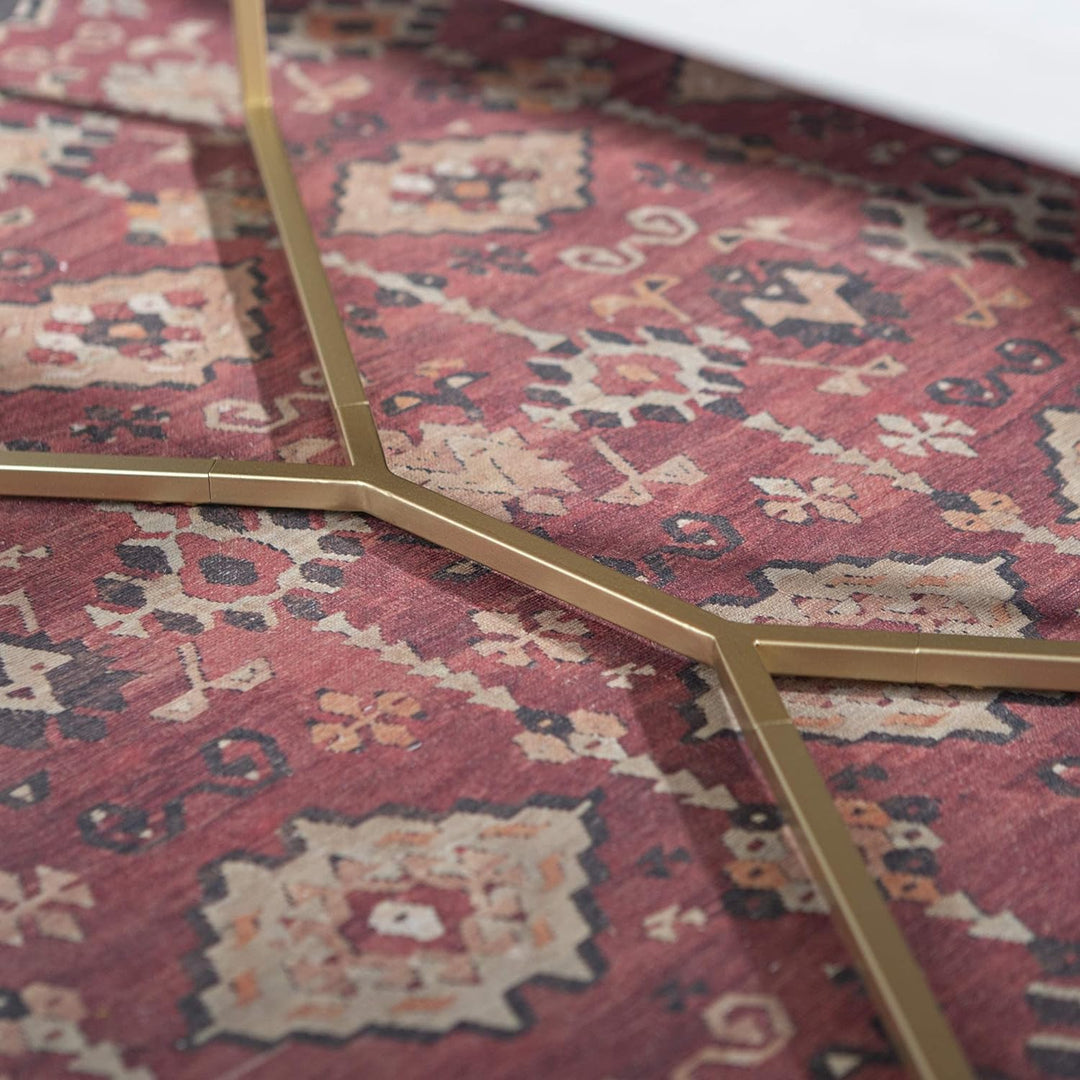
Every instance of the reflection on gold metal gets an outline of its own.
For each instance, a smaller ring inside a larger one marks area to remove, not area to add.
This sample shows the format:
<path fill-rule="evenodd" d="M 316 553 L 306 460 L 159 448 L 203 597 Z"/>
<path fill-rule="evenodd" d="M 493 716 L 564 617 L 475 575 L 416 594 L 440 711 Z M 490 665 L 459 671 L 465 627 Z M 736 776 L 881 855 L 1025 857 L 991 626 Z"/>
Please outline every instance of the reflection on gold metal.
<path fill-rule="evenodd" d="M 272 111 L 263 0 L 232 0 L 247 126 L 351 465 L 338 467 L 259 462 L 0 452 L 0 493 L 7 495 L 331 509 L 366 513 L 484 564 L 509 577 L 715 669 L 755 757 L 794 832 L 899 1054 L 913 1074 L 925 1080 L 964 1080 L 973 1074 L 836 810 L 829 793 L 777 693 L 772 676 L 786 675 L 1080 691 L 1080 643 L 739 624 L 722 619 L 561 547 L 396 476 L 388 470 L 365 395 Z"/>

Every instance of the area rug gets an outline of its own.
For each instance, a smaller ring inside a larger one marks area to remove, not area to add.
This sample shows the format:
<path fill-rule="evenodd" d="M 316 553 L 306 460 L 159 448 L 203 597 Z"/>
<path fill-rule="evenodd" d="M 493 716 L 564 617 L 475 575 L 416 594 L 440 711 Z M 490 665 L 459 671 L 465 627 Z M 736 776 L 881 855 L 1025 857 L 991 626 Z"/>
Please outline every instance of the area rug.
<path fill-rule="evenodd" d="M 6 499 L 0 513 L 0 1076 L 140 1078 L 453 1077 L 898 1079 L 902 1072 L 708 672 L 383 524 L 346 514 Z M 477 0 L 312 1 L 272 5 L 273 77 L 279 116 L 393 470 L 732 619 L 1049 638 L 1080 637 L 1080 307 L 1075 178 L 506 4 Z M 241 124 L 227 6 L 210 0 L 0 0 L 0 440 L 11 449 L 341 462 L 328 405 Z M 1076 903 L 1080 733 L 1072 697 L 790 680 L 783 694 L 959 1039 L 983 1079 L 1080 1076 L 1080 904 Z"/>

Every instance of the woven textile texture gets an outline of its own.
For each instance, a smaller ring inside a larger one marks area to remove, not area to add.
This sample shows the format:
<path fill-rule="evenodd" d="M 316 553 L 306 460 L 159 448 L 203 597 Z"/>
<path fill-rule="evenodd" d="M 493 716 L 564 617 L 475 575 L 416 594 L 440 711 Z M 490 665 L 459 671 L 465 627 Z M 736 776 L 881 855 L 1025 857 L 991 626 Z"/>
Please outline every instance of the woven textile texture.
<path fill-rule="evenodd" d="M 898 1080 L 901 1072 L 708 672 L 380 523 L 348 514 L 8 500 L 0 503 L 0 1077 L 348 1077 L 787 1078 Z M 393 470 L 735 620 L 1056 638 L 1080 636 L 1080 282 L 1075 179 L 602 33 L 489 0 L 315 0 L 271 5 L 273 78 L 281 123 Z M 240 121 L 227 6 L 214 0 L 0 0 L 0 262 L 0 437 L 7 448 L 341 462 L 329 408 Z M 790 680 L 784 698 L 960 1039 L 983 1080 L 1080 1076 L 1080 904 L 1076 902 L 1080 734 L 1071 697 Z"/>

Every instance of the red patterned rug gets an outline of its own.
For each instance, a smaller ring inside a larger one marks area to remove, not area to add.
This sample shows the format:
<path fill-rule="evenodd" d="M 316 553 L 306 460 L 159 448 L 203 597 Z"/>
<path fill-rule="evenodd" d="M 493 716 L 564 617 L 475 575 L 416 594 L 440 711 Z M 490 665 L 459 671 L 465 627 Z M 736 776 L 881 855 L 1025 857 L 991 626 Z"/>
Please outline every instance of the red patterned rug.
<path fill-rule="evenodd" d="M 707 672 L 379 523 L 344 514 L 5 500 L 0 523 L 0 1076 L 251 1077 L 894 1078 L 900 1070 Z M 273 6 L 274 83 L 283 127 L 394 470 L 733 619 L 1049 637 L 1080 637 L 1080 408 L 1076 180 L 565 22 L 486 0 L 314 1 Z M 0 100 L 0 436 L 8 448 L 340 461 L 328 406 L 239 119 L 227 9 L 215 0 L 0 0 L 0 81 L 56 101 Z M 981 1078 L 1080 1076 L 1080 904 L 1076 904 L 1080 750 L 1075 703 L 1062 696 L 790 681 L 784 697 Z"/>

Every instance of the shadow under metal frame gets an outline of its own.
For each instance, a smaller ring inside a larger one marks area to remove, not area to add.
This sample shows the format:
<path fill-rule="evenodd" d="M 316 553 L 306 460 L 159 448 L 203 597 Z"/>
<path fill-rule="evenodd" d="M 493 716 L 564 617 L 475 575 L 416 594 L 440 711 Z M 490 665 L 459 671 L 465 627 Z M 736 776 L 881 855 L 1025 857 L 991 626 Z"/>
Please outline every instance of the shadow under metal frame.
<path fill-rule="evenodd" d="M 1080 643 L 734 623 L 390 473 L 272 109 L 263 0 L 232 0 L 244 109 L 248 132 L 322 369 L 349 465 L 336 467 L 286 463 L 0 451 L 0 495 L 359 511 L 390 523 L 682 655 L 714 667 L 751 750 L 787 820 L 903 1062 L 920 1080 L 966 1080 L 973 1073 L 836 809 L 830 794 L 774 688 L 773 675 L 1072 691 L 1080 690 Z"/>

